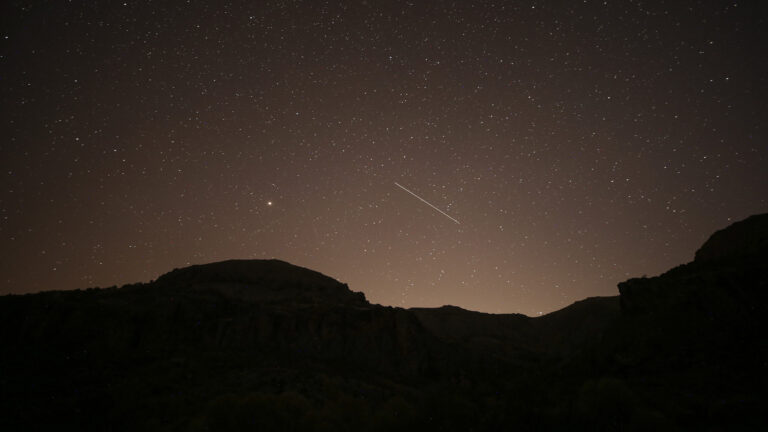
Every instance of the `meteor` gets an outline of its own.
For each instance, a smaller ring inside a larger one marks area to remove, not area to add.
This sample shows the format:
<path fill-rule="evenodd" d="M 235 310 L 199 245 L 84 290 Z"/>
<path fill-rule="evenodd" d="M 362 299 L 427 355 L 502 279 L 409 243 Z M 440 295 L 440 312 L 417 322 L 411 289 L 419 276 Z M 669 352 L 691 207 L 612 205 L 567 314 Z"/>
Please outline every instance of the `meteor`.
<path fill-rule="evenodd" d="M 396 182 L 394 184 L 407 192 L 420 200 L 434 209 L 439 212 L 453 221 L 457 224 L 460 224 L 460 222 L 447 214 L 433 205 L 401 185 Z"/>

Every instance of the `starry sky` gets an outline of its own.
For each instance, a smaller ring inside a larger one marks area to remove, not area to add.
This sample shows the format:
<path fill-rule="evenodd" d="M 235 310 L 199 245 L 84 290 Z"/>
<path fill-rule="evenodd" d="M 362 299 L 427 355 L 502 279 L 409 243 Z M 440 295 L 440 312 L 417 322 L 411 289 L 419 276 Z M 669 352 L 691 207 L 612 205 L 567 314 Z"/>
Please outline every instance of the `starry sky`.
<path fill-rule="evenodd" d="M 154 279 L 176 267 L 236 258 L 277 258 L 333 276 L 376 303 L 403 307 L 453 305 L 486 312 L 537 315 L 558 309 L 587 296 L 618 295 L 616 284 L 630 277 L 654 275 L 692 259 L 694 252 L 712 232 L 749 215 L 768 211 L 768 79 L 765 12 L 758 1 L 355 1 L 177 1 L 108 2 L 8 0 L 0 8 L 0 294 L 118 285 Z"/>

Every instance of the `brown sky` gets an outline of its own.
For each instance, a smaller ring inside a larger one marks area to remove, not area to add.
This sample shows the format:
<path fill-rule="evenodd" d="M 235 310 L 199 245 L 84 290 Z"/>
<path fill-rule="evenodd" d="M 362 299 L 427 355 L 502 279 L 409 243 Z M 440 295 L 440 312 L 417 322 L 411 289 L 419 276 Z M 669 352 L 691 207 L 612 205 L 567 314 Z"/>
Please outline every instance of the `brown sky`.
<path fill-rule="evenodd" d="M 685 2 L 354 2 L 342 7 L 314 2 L 164 2 L 3 4 L 0 43 L 0 177 L 0 294 L 145 282 L 175 267 L 234 258 L 278 258 L 325 273 L 364 293 L 372 302 L 406 307 L 450 304 L 487 312 L 546 313 L 588 296 L 617 294 L 616 284 L 630 277 L 656 274 L 688 260 L 710 233 L 751 214 L 768 211 L 767 97 L 764 15 L 755 2 Z M 395 181 L 458 221 L 459 225 L 395 185 Z"/>

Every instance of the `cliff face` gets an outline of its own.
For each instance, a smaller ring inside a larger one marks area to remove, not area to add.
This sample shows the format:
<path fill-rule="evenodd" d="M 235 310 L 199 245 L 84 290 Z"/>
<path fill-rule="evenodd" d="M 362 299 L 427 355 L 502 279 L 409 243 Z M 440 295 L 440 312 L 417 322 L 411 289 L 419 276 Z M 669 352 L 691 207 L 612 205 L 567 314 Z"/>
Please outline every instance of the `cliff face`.
<path fill-rule="evenodd" d="M 768 318 L 766 229 L 768 216 L 761 214 L 715 233 L 696 254 L 696 260 L 655 277 L 634 279 L 619 284 L 619 297 L 590 298 L 543 317 L 483 314 L 452 307 L 407 310 L 368 304 L 363 295 L 324 275 L 277 260 L 234 260 L 173 270 L 151 283 L 114 288 L 0 297 L 0 430 L 56 429 L 99 430 L 349 430 L 495 430 L 512 428 L 546 430 L 641 430 L 750 427 L 762 426 L 761 408 L 766 403 L 764 370 L 768 341 L 761 332 Z"/>

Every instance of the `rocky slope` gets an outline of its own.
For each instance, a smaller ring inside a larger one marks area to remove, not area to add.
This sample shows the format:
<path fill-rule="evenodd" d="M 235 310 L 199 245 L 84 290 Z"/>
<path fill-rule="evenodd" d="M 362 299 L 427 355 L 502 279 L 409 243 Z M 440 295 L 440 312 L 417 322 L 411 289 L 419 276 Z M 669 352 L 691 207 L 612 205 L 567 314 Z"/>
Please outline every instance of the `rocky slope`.
<path fill-rule="evenodd" d="M 363 295 L 324 275 L 280 261 L 236 260 L 177 269 L 150 283 L 113 288 L 0 297 L 0 430 L 60 429 L 95 430 L 496 430 L 500 429 L 569 430 L 715 430 L 764 426 L 765 374 L 768 345 L 762 332 L 766 319 L 768 215 L 757 215 L 714 234 L 696 254 L 695 260 L 656 277 L 633 279 L 619 284 L 620 297 L 590 298 L 543 317 L 483 314 L 452 307 L 407 310 L 368 304 Z"/>

